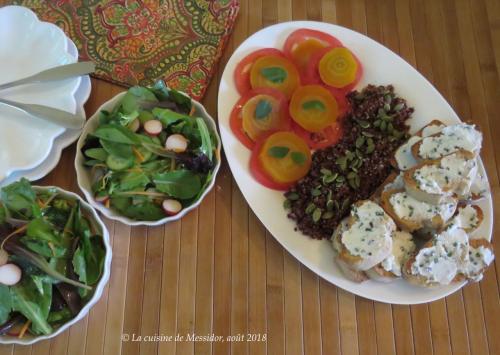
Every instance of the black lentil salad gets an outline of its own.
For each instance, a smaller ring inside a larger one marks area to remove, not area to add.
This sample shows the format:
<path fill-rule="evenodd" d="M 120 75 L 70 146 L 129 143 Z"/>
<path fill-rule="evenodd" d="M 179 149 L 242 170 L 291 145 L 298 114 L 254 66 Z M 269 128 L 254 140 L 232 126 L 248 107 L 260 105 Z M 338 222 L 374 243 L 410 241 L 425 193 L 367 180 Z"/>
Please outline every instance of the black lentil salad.
<path fill-rule="evenodd" d="M 311 170 L 306 176 L 285 193 L 285 208 L 289 209 L 288 217 L 297 223 L 297 229 L 306 235 L 316 239 L 330 238 L 336 226 L 349 213 L 351 204 L 359 200 L 369 198 L 393 170 L 390 163 L 395 150 L 408 139 L 408 127 L 406 123 L 415 109 L 408 106 L 405 100 L 395 95 L 393 86 L 379 86 L 369 85 L 360 92 L 354 91 L 346 95 L 350 108 L 342 120 L 344 135 L 337 144 L 313 153 Z"/>

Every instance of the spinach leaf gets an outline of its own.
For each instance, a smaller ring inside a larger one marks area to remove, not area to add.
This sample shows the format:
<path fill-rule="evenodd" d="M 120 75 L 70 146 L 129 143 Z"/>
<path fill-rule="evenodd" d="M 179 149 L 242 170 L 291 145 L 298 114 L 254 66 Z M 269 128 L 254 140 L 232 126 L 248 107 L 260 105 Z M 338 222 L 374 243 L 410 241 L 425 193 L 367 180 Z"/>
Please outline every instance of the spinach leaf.
<path fill-rule="evenodd" d="M 100 138 L 103 140 L 110 141 L 115 143 L 130 144 L 128 145 L 140 144 L 140 140 L 137 135 L 125 127 L 115 124 L 109 124 L 105 125 L 99 126 L 93 134 L 93 136 Z"/>
<path fill-rule="evenodd" d="M 52 327 L 48 324 L 47 320 L 52 300 L 52 285 L 49 283 L 43 283 L 43 293 L 39 292 L 37 287 L 31 278 L 24 278 L 21 282 L 10 288 L 12 301 L 12 309 L 21 313 L 32 322 L 32 332 L 36 334 L 50 334 L 52 331 Z"/>
<path fill-rule="evenodd" d="M 141 171 L 130 171 L 132 172 L 125 173 L 122 177 L 120 181 L 120 187 L 119 187 L 121 191 L 133 190 L 139 188 L 144 188 L 150 181 L 146 174 Z"/>
<path fill-rule="evenodd" d="M 167 87 L 163 80 L 158 80 L 153 86 L 149 88 L 152 92 L 154 92 L 157 98 L 161 101 L 165 101 L 169 100 L 174 102 L 181 112 L 188 114 L 190 113 L 192 106 L 192 101 L 190 97 L 183 94 L 176 90 Z"/>
<path fill-rule="evenodd" d="M 117 143 L 101 139 L 100 142 L 103 148 L 109 155 L 113 155 L 118 156 L 123 158 L 127 158 L 133 155 L 133 151 L 131 145 L 121 143 Z"/>
<path fill-rule="evenodd" d="M 140 220 L 151 221 L 158 220 L 165 217 L 165 214 L 161 207 L 151 201 L 146 200 L 136 204 L 132 204 L 132 198 L 125 197 L 119 196 L 113 196 L 111 199 L 111 206 L 117 210 L 125 216 L 130 218 Z"/>
<path fill-rule="evenodd" d="M 11 296 L 10 291 L 8 286 L 1 284 L 0 285 L 0 325 L 6 322 L 9 318 L 12 306 L 11 305 Z"/>
<path fill-rule="evenodd" d="M 44 241 L 37 238 L 32 238 L 25 236 L 20 239 L 23 244 L 29 249 L 42 256 L 50 258 L 51 257 L 61 258 L 66 256 L 68 252 L 67 249 L 59 245 L 55 245 L 50 242 Z"/>
<path fill-rule="evenodd" d="M 97 283 L 102 273 L 104 264 L 105 251 L 101 241 L 98 236 L 92 237 L 90 227 L 87 220 L 82 215 L 79 207 L 75 216 L 75 235 L 80 236 L 79 245 L 73 257 L 73 265 L 75 272 L 79 277 L 80 281 L 88 285 L 93 285 Z"/>
<path fill-rule="evenodd" d="M 65 323 L 69 321 L 69 320 L 73 318 L 73 316 L 69 308 L 65 307 L 59 311 L 56 311 L 50 312 L 47 321 L 51 324 L 55 324 L 53 323 L 60 324 Z"/>
<path fill-rule="evenodd" d="M 30 218 L 33 214 L 33 206 L 35 205 L 36 193 L 32 188 L 29 181 L 23 177 L 20 181 L 7 186 L 1 189 L 0 198 L 7 209 L 13 213 L 14 217 L 19 217 L 25 219 Z"/>
<path fill-rule="evenodd" d="M 202 118 L 198 117 L 196 120 L 200 134 L 202 143 L 200 148 L 201 152 L 205 154 L 209 159 L 210 160 L 212 160 L 213 154 L 213 148 L 211 136 L 207 126 L 205 122 Z"/>
<path fill-rule="evenodd" d="M 125 114 L 129 114 L 136 111 L 140 108 L 140 103 L 144 101 L 149 102 L 157 102 L 158 100 L 153 92 L 147 88 L 138 86 L 136 86 L 129 89 L 122 99 L 118 106 L 118 110 Z"/>
<path fill-rule="evenodd" d="M 156 185 L 156 189 L 173 197 L 181 199 L 188 199 L 194 197 L 201 190 L 201 182 L 198 175 L 189 170 L 179 170 L 160 174 L 155 174 L 153 177 L 153 181 Z"/>
<path fill-rule="evenodd" d="M 183 114 L 180 114 L 167 108 L 159 108 L 157 107 L 152 110 L 153 115 L 159 120 L 161 121 L 165 128 L 172 124 L 190 117 Z"/>
<path fill-rule="evenodd" d="M 108 152 L 105 149 L 101 148 L 92 148 L 87 150 L 83 153 L 89 158 L 91 158 L 100 161 L 105 161 L 108 156 Z"/>
<path fill-rule="evenodd" d="M 71 245 L 71 236 L 64 236 L 59 234 L 50 223 L 43 218 L 38 218 L 31 221 L 27 226 L 26 236 L 20 239 L 28 248 L 37 253 L 46 257 L 64 257 L 69 253 L 69 249 Z"/>

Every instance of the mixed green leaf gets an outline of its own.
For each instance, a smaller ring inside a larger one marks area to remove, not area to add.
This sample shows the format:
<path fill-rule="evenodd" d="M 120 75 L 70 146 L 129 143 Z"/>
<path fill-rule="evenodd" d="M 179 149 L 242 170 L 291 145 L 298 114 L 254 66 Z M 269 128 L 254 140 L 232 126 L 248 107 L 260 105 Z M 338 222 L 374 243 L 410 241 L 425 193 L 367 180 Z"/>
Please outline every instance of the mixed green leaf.
<path fill-rule="evenodd" d="M 91 298 L 104 270 L 105 250 L 102 239 L 89 220 L 82 212 L 79 201 L 63 197 L 54 189 L 43 191 L 35 191 L 27 179 L 22 180 L 0 189 L 0 213 L 3 217 L 0 221 L 0 246 L 9 256 L 7 262 L 21 268 L 21 281 L 11 286 L 0 284 L 0 336 L 17 324 L 29 324 L 28 331 L 34 335 L 44 335 L 52 333 L 55 328 L 73 318 Z"/>
<path fill-rule="evenodd" d="M 111 112 L 101 111 L 98 128 L 87 137 L 82 152 L 85 158 L 85 164 L 90 170 L 93 182 L 92 191 L 97 199 L 124 216 L 140 221 L 152 221 L 164 218 L 165 214 L 162 209 L 162 202 L 167 199 L 177 199 L 184 208 L 194 203 L 208 186 L 213 176 L 212 172 L 217 163 L 215 154 L 217 145 L 214 133 L 207 125 L 203 118 L 192 116 L 193 106 L 190 98 L 174 90 L 168 88 L 160 81 L 151 87 L 132 87 Z M 184 152 L 168 148 L 167 139 L 174 134 L 182 136 L 187 142 L 187 148 Z M 153 119 L 161 124 L 162 131 L 158 134 L 148 133 L 147 126 Z"/>

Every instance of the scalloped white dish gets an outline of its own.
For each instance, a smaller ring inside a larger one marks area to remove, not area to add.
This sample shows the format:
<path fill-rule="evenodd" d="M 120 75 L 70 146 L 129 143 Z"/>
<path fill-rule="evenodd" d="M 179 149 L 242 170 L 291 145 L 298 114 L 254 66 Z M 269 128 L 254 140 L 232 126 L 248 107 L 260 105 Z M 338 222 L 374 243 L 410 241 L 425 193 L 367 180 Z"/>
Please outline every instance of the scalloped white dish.
<path fill-rule="evenodd" d="M 296 29 L 307 28 L 325 32 L 336 37 L 355 53 L 363 65 L 365 73 L 356 88 L 361 88 L 369 84 L 387 85 L 393 84 L 397 95 L 407 100 L 408 105 L 416 109 L 410 121 L 411 134 L 437 117 L 447 124 L 459 123 L 460 119 L 443 97 L 421 74 L 396 54 L 380 44 L 361 34 L 337 25 L 308 21 L 297 21 L 278 24 L 265 28 L 246 39 L 234 53 L 227 64 L 220 83 L 218 102 L 219 122 L 221 136 L 229 166 L 239 187 L 250 206 L 260 220 L 281 245 L 307 267 L 326 280 L 354 294 L 377 301 L 396 304 L 416 304 L 430 302 L 444 297 L 460 289 L 466 283 L 460 283 L 443 287 L 425 288 L 414 286 L 403 280 L 399 280 L 389 284 L 377 282 L 372 280 L 360 284 L 347 280 L 334 262 L 334 253 L 329 240 L 314 240 L 295 230 L 295 223 L 287 218 L 287 213 L 283 207 L 284 197 L 281 192 L 269 189 L 256 182 L 251 175 L 248 166 L 251 152 L 241 144 L 232 132 L 229 123 L 230 113 L 239 96 L 235 87 L 233 76 L 236 65 L 248 54 L 260 48 L 267 47 L 281 48 L 287 36 Z M 490 195 L 478 204 L 484 212 L 484 219 L 482 225 L 473 235 L 491 239 L 493 219 L 492 200 Z M 481 162 L 480 172 L 485 173 Z"/>
<path fill-rule="evenodd" d="M 17 6 L 8 6 L 0 9 L 0 83 L 8 82 L 35 74 L 40 71 L 65 64 L 77 62 L 77 57 L 69 53 L 67 37 L 61 29 L 53 24 L 40 21 L 32 11 L 26 8 Z M 25 170 L 32 169 L 39 165 L 47 158 L 53 147 L 54 140 L 66 131 L 64 128 L 36 118 L 8 106 L 0 105 L 0 177 L 0 181 L 17 170 Z M 82 81 L 81 76 L 63 81 L 25 85 L 1 91 L 0 97 L 25 103 L 36 103 L 64 110 L 73 113 L 77 112 L 77 102 L 75 95 Z"/>
<path fill-rule="evenodd" d="M 207 194 L 211 191 L 215 184 L 216 178 L 221 165 L 221 140 L 218 133 L 216 123 L 201 103 L 193 99 L 192 102 L 197 116 L 203 118 L 209 129 L 213 131 L 217 142 L 216 156 L 217 160 L 216 166 L 214 167 L 212 180 L 200 197 L 191 205 L 185 208 L 179 213 L 175 215 L 166 217 L 156 221 L 139 221 L 124 216 L 120 214 L 112 208 L 108 208 L 103 204 L 96 201 L 92 192 L 92 186 L 91 177 L 88 169 L 84 166 L 85 158 L 81 150 L 85 143 L 86 138 L 90 133 L 95 131 L 99 124 L 99 115 L 102 110 L 112 111 L 119 101 L 127 92 L 122 92 L 103 104 L 102 106 L 97 109 L 93 116 L 89 118 L 77 143 L 76 151 L 75 164 L 79 189 L 84 193 L 86 199 L 91 205 L 105 216 L 110 219 L 118 221 L 130 226 L 156 226 L 171 222 L 180 219 L 192 210 L 198 207 Z"/>
<path fill-rule="evenodd" d="M 62 325 L 49 335 L 39 336 L 27 336 L 21 339 L 10 336 L 0 336 L 0 344 L 14 344 L 29 345 L 37 342 L 55 337 L 63 332 L 74 324 L 83 319 L 88 314 L 90 310 L 98 301 L 101 297 L 104 289 L 109 280 L 111 271 L 112 249 L 108 230 L 96 211 L 89 204 L 76 194 L 62 189 L 58 187 L 50 186 L 34 186 L 35 190 L 42 191 L 54 188 L 64 197 L 70 199 L 80 201 L 83 212 L 89 217 L 95 229 L 101 233 L 106 253 L 103 272 L 100 280 L 95 288 L 95 292 L 91 298 L 74 318 Z"/>
<path fill-rule="evenodd" d="M 64 133 L 59 136 L 55 139 L 51 150 L 46 159 L 39 165 L 32 169 L 15 171 L 3 180 L 0 180 L 0 187 L 8 185 L 24 177 L 29 180 L 34 181 L 42 178 L 54 169 L 59 162 L 63 149 L 67 147 L 77 140 L 81 133 L 81 130 L 65 130 Z M 84 106 L 90 95 L 91 89 L 91 81 L 89 76 L 85 74 L 82 78 L 80 85 L 74 95 L 77 103 L 77 109 L 76 114 L 86 118 Z M 67 38 L 68 44 L 68 53 L 78 59 L 78 51 L 75 45 L 71 39 Z"/>

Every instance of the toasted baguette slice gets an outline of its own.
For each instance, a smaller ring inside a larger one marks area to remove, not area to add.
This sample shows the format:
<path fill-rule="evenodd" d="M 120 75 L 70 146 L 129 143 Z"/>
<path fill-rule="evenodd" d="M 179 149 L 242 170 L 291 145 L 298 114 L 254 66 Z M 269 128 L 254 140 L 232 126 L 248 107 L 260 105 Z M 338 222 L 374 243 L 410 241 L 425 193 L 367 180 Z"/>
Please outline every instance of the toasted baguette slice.
<path fill-rule="evenodd" d="M 474 153 L 462 150 L 445 156 L 439 159 L 422 162 L 413 168 L 406 171 L 403 176 L 406 191 L 417 199 L 432 204 L 440 204 L 448 197 L 452 195 L 464 195 L 470 191 L 470 187 L 477 174 L 477 163 Z"/>
<path fill-rule="evenodd" d="M 490 242 L 485 239 L 482 238 L 470 239 L 469 244 L 469 258 L 468 262 L 465 266 L 460 273 L 470 281 L 476 282 L 481 280 L 484 272 L 494 260 L 494 251 L 493 246 Z"/>
<path fill-rule="evenodd" d="M 372 268 L 366 271 L 366 273 L 370 278 L 380 282 L 391 282 L 402 276 L 401 269 L 406 261 L 414 252 L 416 246 L 410 233 L 402 231 L 396 231 L 393 235 L 393 245 L 391 255 Z"/>
<path fill-rule="evenodd" d="M 430 228 L 437 231 L 442 229 L 455 212 L 457 205 L 457 200 L 452 197 L 447 198 L 444 203 L 437 205 L 432 205 L 418 200 L 411 196 L 404 190 L 383 191 L 380 202 L 383 208 L 402 230 L 413 232 L 425 228 Z"/>
<path fill-rule="evenodd" d="M 472 152 L 476 156 L 478 155 L 482 144 L 482 133 L 476 130 L 474 125 L 469 125 L 465 123 L 461 123 L 445 127 L 440 133 L 439 133 L 423 138 L 412 146 L 411 150 L 413 156 L 417 162 L 428 160 L 434 160 L 455 152 L 459 150 L 464 150 Z"/>
<path fill-rule="evenodd" d="M 378 203 L 380 199 L 382 192 L 386 191 L 395 190 L 399 190 L 404 188 L 403 172 L 392 172 L 384 181 L 375 191 L 371 196 L 370 199 Z"/>
<path fill-rule="evenodd" d="M 470 187 L 469 193 L 458 196 L 459 200 L 466 203 L 470 203 L 477 202 L 487 197 L 490 193 L 490 187 L 487 180 L 485 176 L 479 172 L 478 172 Z"/>
<path fill-rule="evenodd" d="M 353 205 L 350 215 L 342 228 L 335 232 L 334 247 L 338 252 L 338 260 L 346 264 L 351 269 L 357 271 L 366 271 L 382 261 L 390 254 L 392 247 L 392 240 L 391 236 L 396 228 L 393 220 L 386 214 L 382 208 L 375 203 L 369 200 L 362 200 Z"/>
<path fill-rule="evenodd" d="M 440 132 L 446 125 L 439 120 L 433 120 L 428 124 L 423 127 L 418 131 L 396 150 L 394 155 L 391 160 L 391 164 L 396 168 L 403 171 L 410 169 L 417 164 L 417 162 L 414 157 L 412 153 L 412 146 L 423 138 Z"/>
<path fill-rule="evenodd" d="M 441 132 L 446 126 L 443 122 L 437 119 L 434 119 L 429 123 L 421 128 L 420 130 L 415 133 L 415 136 L 423 137 L 427 137 Z"/>
<path fill-rule="evenodd" d="M 445 230 L 423 246 L 407 263 L 404 268 L 403 273 L 404 277 L 409 281 L 416 284 L 420 284 L 425 286 L 444 285 L 464 280 L 466 277 L 463 271 L 468 270 L 467 266 L 469 261 L 469 237 L 463 229 L 457 227 L 453 227 Z"/>
<path fill-rule="evenodd" d="M 331 239 L 333 248 L 335 252 L 334 260 L 339 267 L 346 278 L 354 282 L 360 283 L 364 281 L 368 280 L 368 276 L 362 271 L 353 270 L 348 264 L 339 257 L 339 253 L 342 249 L 341 238 L 343 231 L 347 230 L 349 226 L 349 217 L 342 220 L 335 230 L 333 234 Z"/>
<path fill-rule="evenodd" d="M 452 219 L 448 222 L 445 228 L 456 227 L 464 229 L 468 234 L 471 234 L 479 228 L 481 224 L 484 219 L 484 214 L 482 210 L 479 206 L 475 205 L 466 205 L 464 206 L 459 206 L 455 214 Z"/>

